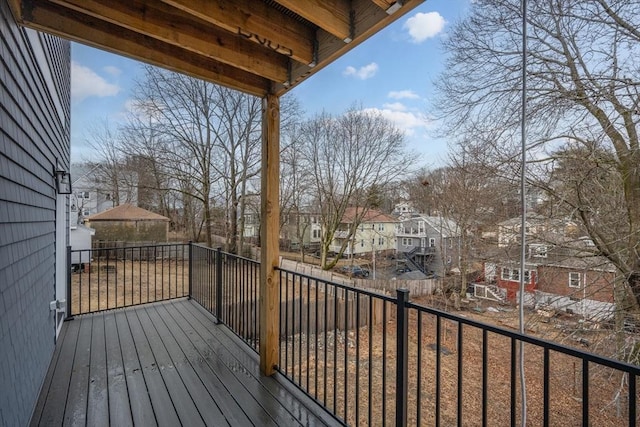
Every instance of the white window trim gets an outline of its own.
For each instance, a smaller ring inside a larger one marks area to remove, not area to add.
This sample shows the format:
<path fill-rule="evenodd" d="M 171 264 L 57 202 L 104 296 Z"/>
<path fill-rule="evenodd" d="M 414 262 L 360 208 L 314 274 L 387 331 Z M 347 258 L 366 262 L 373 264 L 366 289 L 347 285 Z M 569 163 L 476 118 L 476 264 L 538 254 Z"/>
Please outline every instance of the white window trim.
<path fill-rule="evenodd" d="M 582 282 L 582 274 L 579 272 L 569 272 L 568 282 L 568 286 L 571 288 L 581 288 Z M 574 281 L 572 277 L 573 275 L 577 275 L 577 285 L 572 285 L 572 281 L 573 283 Z"/>

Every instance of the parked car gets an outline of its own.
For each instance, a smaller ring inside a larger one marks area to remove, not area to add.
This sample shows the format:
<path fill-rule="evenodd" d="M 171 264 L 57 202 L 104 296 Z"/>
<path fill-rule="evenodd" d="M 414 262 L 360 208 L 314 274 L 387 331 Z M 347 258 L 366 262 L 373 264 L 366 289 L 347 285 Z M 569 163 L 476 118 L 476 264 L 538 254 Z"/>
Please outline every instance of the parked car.
<path fill-rule="evenodd" d="M 410 272 L 411 270 L 408 266 L 404 265 L 403 265 L 396 267 L 395 271 L 397 272 L 395 273 L 403 273 Z"/>
<path fill-rule="evenodd" d="M 342 273 L 347 275 L 351 277 L 368 277 L 370 273 L 369 270 L 365 269 L 358 265 L 346 265 L 341 267 L 340 267 L 339 271 Z"/>

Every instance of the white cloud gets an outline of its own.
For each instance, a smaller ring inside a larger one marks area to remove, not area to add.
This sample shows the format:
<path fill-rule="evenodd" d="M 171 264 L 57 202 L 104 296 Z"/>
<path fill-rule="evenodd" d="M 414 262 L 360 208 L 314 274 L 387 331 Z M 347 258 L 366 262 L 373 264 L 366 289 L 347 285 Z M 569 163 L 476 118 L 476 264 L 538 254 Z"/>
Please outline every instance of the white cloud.
<path fill-rule="evenodd" d="M 388 97 L 394 99 L 417 99 L 421 98 L 414 92 L 410 90 L 402 90 L 400 91 L 392 91 L 388 93 Z"/>
<path fill-rule="evenodd" d="M 378 65 L 374 62 L 369 64 L 362 67 L 358 69 L 352 66 L 347 66 L 343 73 L 346 76 L 354 76 L 362 80 L 368 79 L 372 77 L 376 74 L 378 69 Z"/>
<path fill-rule="evenodd" d="M 71 94 L 73 102 L 80 102 L 85 99 L 92 96 L 103 97 L 114 96 L 118 94 L 121 88 L 118 85 L 110 83 L 89 68 L 72 61 L 71 66 L 71 80 L 72 86 Z"/>
<path fill-rule="evenodd" d="M 122 70 L 117 67 L 113 66 L 105 66 L 103 69 L 105 72 L 115 77 L 118 77 L 122 72 Z"/>
<path fill-rule="evenodd" d="M 387 103 L 382 106 L 386 109 L 394 111 L 406 111 L 407 107 L 403 104 L 399 102 L 394 102 L 396 103 Z"/>
<path fill-rule="evenodd" d="M 385 108 L 381 109 L 377 108 L 367 108 L 363 111 L 381 115 L 395 124 L 400 129 L 404 131 L 407 136 L 413 136 L 417 130 L 426 129 L 432 126 L 432 122 L 425 116 L 411 111 L 406 111 L 394 110 L 390 108 Z"/>
<path fill-rule="evenodd" d="M 429 12 L 427 13 L 418 13 L 406 21 L 403 28 L 407 29 L 411 38 L 414 43 L 420 43 L 435 36 L 442 31 L 446 23 L 445 19 L 437 12 Z"/>

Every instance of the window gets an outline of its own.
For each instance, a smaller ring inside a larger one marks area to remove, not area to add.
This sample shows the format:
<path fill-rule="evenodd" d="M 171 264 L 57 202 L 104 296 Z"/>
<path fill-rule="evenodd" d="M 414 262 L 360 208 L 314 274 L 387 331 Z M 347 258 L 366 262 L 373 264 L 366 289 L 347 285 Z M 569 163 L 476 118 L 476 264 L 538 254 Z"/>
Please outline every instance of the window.
<path fill-rule="evenodd" d="M 375 244 L 375 239 L 376 238 L 372 239 L 372 248 Z"/>
<path fill-rule="evenodd" d="M 314 229 L 312 233 L 314 239 L 319 238 L 320 238 L 320 230 L 316 229 Z"/>
<path fill-rule="evenodd" d="M 378 227 L 378 231 L 384 231 L 385 227 L 384 224 L 379 224 Z"/>
<path fill-rule="evenodd" d="M 570 272 L 569 275 L 569 287 L 576 288 L 582 287 L 581 286 L 581 273 L 575 272 Z"/>
<path fill-rule="evenodd" d="M 378 244 L 381 246 L 384 245 L 384 238 L 379 238 L 378 240 Z"/>
<path fill-rule="evenodd" d="M 429 238 L 429 247 L 433 247 L 437 246 L 435 244 L 435 238 Z"/>
<path fill-rule="evenodd" d="M 547 245 L 533 244 L 531 246 L 530 244 L 531 254 L 533 257 L 546 258 L 547 256 Z"/>
<path fill-rule="evenodd" d="M 364 241 L 362 238 L 360 246 L 363 247 L 364 247 Z"/>
<path fill-rule="evenodd" d="M 90 193 L 87 191 L 82 191 L 78 193 L 78 197 L 84 199 L 90 199 Z"/>
<path fill-rule="evenodd" d="M 403 238 L 402 242 L 403 246 L 413 246 L 412 238 Z"/>
<path fill-rule="evenodd" d="M 81 216 L 82 215 L 84 217 L 89 216 L 90 214 L 89 210 L 82 210 Z"/>
<path fill-rule="evenodd" d="M 502 280 L 515 281 L 520 281 L 520 269 L 502 268 L 501 275 Z M 525 270 L 523 279 L 526 284 L 530 283 L 531 275 L 530 270 Z"/>

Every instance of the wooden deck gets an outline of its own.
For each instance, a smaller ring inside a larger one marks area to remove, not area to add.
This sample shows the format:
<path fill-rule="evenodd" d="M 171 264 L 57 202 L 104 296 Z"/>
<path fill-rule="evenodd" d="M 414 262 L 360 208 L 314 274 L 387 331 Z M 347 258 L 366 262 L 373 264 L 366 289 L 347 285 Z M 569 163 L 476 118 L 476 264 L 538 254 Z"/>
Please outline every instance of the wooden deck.
<path fill-rule="evenodd" d="M 334 425 L 338 423 L 312 401 L 283 380 L 260 375 L 257 355 L 224 326 L 215 324 L 214 319 L 195 302 L 183 299 L 88 315 L 78 316 L 64 325 L 37 405 L 32 418 L 32 425 L 126 426 L 135 425 L 185 426 L 306 425 Z"/>

